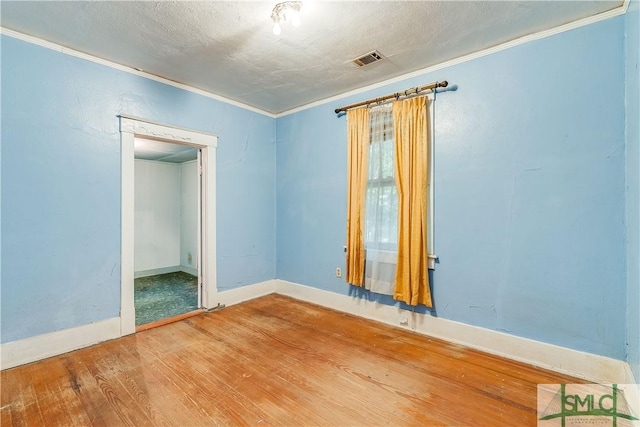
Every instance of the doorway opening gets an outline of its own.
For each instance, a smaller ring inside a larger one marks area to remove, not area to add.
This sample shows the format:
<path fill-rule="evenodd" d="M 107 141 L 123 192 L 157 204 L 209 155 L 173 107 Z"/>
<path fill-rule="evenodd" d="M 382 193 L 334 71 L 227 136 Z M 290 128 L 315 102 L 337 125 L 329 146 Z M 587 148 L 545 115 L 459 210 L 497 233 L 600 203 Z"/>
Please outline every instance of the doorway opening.
<path fill-rule="evenodd" d="M 146 329 L 150 326 L 166 323 L 173 319 L 182 319 L 186 313 L 197 313 L 202 304 L 199 275 L 200 255 L 199 247 L 200 233 L 199 223 L 201 202 L 200 191 L 201 150 L 194 147 L 145 138 L 134 137 L 135 179 L 134 287 L 134 303 L 136 330 Z"/>
<path fill-rule="evenodd" d="M 121 218 L 121 336 L 167 322 L 167 315 L 173 321 L 191 314 L 194 308 L 198 310 L 214 307 L 217 303 L 215 244 L 215 167 L 217 136 L 164 125 L 128 116 L 120 116 L 122 181 L 121 186 L 122 213 Z M 145 293 L 151 296 L 146 300 L 161 299 L 170 294 L 173 302 L 160 302 L 157 309 L 148 311 L 143 301 Z M 176 287 L 182 287 L 181 292 L 174 292 Z"/>

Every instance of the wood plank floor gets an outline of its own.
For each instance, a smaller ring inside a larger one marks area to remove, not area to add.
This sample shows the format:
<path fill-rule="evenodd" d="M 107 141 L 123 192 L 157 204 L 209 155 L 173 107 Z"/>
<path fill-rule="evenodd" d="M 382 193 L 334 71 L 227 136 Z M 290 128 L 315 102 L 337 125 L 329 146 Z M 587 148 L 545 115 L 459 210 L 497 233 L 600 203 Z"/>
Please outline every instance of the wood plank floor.
<path fill-rule="evenodd" d="M 213 313 L 206 313 L 167 325 L 35 363 L 3 371 L 1 375 L 1 426 L 75 425 L 128 426 L 280 425 L 285 426 L 323 425 L 346 426 L 432 425 L 507 426 L 536 425 L 536 383 L 576 383 L 584 381 L 537 368 L 277 295 L 270 295 Z"/>

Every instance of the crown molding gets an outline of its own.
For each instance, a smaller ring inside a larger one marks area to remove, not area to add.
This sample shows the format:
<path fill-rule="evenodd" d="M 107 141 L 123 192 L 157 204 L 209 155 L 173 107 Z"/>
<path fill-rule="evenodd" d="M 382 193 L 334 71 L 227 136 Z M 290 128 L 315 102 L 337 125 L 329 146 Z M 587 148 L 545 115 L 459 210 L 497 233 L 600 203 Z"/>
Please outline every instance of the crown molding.
<path fill-rule="evenodd" d="M 630 0 L 624 0 L 621 6 L 602 13 L 585 18 L 550 29 L 518 38 L 492 47 L 409 73 L 323 99 L 275 114 L 249 105 L 184 84 L 111 61 L 88 54 L 4 27 L 0 27 L 0 34 L 14 38 L 49 49 L 135 75 L 159 82 L 250 111 L 272 118 L 278 118 L 332 102 L 338 101 L 345 98 L 430 73 L 476 59 L 533 41 L 538 40 L 625 14 L 629 8 Z"/>
<path fill-rule="evenodd" d="M 121 64 L 101 58 L 54 43 L 10 29 L 4 27 L 0 27 L 0 34 L 4 35 L 68 55 L 102 65 L 114 69 L 152 80 L 190 92 L 253 112 L 273 118 L 276 118 L 275 114 L 260 109 L 216 94 L 165 78 Z"/>
<path fill-rule="evenodd" d="M 274 115 L 277 118 L 292 114 L 315 107 L 334 102 L 356 95 L 380 88 L 412 78 L 417 77 L 470 61 L 505 50 L 527 43 L 545 38 L 625 14 L 627 11 L 631 0 L 624 0 L 623 5 L 605 12 L 575 21 L 550 29 L 518 38 L 486 49 L 469 54 L 425 68 L 363 87 L 297 107 Z"/>

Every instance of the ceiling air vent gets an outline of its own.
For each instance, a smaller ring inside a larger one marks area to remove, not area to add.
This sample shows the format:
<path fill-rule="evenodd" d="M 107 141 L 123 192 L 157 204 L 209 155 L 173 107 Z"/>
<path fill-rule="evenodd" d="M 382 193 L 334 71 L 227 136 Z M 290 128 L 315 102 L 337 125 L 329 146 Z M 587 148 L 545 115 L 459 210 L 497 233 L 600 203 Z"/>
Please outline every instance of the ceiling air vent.
<path fill-rule="evenodd" d="M 359 67 L 363 67 L 370 64 L 383 60 L 384 58 L 380 52 L 376 51 L 371 52 L 366 54 L 360 57 L 353 60 L 352 62 Z"/>

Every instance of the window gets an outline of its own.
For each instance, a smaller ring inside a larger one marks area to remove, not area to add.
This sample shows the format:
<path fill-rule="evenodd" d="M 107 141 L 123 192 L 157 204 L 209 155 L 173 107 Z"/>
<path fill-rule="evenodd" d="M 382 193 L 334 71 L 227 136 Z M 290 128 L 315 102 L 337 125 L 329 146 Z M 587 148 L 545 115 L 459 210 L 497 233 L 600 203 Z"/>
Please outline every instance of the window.
<path fill-rule="evenodd" d="M 365 224 L 364 228 L 365 260 L 364 285 L 366 289 L 383 294 L 392 295 L 394 290 L 394 280 L 396 272 L 398 239 L 398 196 L 395 178 L 394 136 L 393 118 L 391 104 L 370 109 L 370 137 L 368 155 L 368 171 L 365 198 Z"/>
<path fill-rule="evenodd" d="M 433 113 L 430 107 L 432 100 L 425 97 L 417 97 L 374 108 L 348 110 L 348 164 L 346 281 L 378 293 L 392 295 L 395 299 L 414 306 L 420 304 L 432 307 L 428 270 L 434 266 L 433 243 L 433 138 Z"/>
<path fill-rule="evenodd" d="M 366 195 L 365 222 L 365 246 L 368 252 L 381 251 L 396 252 L 398 241 L 398 196 L 395 180 L 394 129 L 391 104 L 370 109 L 370 138 L 368 176 Z M 429 155 L 429 177 L 427 185 L 428 197 L 429 202 L 427 211 L 429 268 L 433 270 L 436 257 L 433 253 L 434 243 L 434 229 L 433 216 L 434 196 L 432 187 L 434 167 L 434 155 Z M 433 154 L 434 128 L 430 127 L 429 150 Z M 433 109 L 430 109 L 430 122 L 433 123 Z M 384 258 L 390 260 L 389 255 Z"/>
<path fill-rule="evenodd" d="M 370 135 L 368 175 L 366 194 L 365 223 L 365 248 L 390 251 L 396 252 L 398 243 L 397 238 L 398 198 L 395 179 L 393 128 L 393 119 L 390 105 L 371 110 L 370 118 L 371 122 Z"/>

